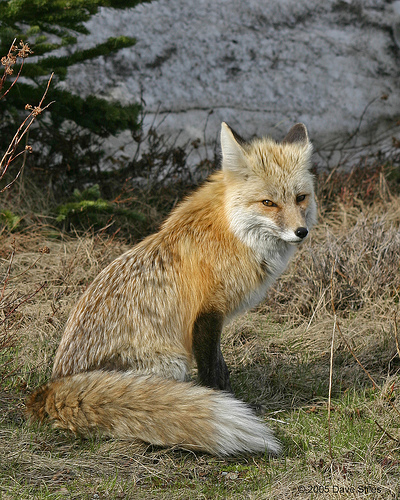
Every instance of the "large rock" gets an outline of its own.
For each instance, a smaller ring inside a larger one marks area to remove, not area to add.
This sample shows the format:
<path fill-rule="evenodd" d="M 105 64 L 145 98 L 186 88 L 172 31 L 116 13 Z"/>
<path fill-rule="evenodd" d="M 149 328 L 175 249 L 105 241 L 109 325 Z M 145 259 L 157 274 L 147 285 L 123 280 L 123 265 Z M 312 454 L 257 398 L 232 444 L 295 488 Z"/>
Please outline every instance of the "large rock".
<path fill-rule="evenodd" d="M 82 94 L 93 93 L 109 96 L 125 102 L 139 101 L 141 93 L 145 103 L 147 127 L 155 120 L 159 131 L 175 137 L 180 132 L 179 141 L 200 138 L 204 144 L 197 154 L 211 156 L 222 120 L 226 121 L 244 136 L 269 134 L 279 139 L 297 120 L 304 122 L 319 153 L 319 162 L 332 161 L 331 150 L 350 152 L 367 143 L 379 148 L 390 148 L 393 134 L 399 133 L 400 105 L 399 77 L 400 73 L 400 2 L 391 3 L 384 0 L 309 0 L 303 3 L 296 0 L 157 0 L 126 11 L 105 8 L 87 24 L 92 35 L 79 40 L 85 47 L 103 41 L 109 36 L 126 35 L 137 37 L 136 47 L 121 50 L 116 55 L 78 66 L 69 72 L 65 85 Z"/>

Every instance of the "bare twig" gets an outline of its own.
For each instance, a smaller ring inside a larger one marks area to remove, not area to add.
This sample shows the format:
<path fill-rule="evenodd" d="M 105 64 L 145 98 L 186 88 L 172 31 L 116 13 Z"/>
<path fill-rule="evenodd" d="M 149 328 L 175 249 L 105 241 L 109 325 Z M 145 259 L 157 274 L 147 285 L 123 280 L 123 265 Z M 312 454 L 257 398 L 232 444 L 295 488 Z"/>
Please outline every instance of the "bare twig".
<path fill-rule="evenodd" d="M 379 388 L 377 384 L 373 378 L 365 368 L 356 355 L 345 337 L 341 330 L 339 322 L 336 316 L 336 311 L 334 303 L 333 284 L 333 273 L 335 266 L 336 262 L 332 267 L 331 280 L 331 304 L 336 326 L 339 333 L 346 346 L 356 361 L 371 381 L 375 390 Z"/>
<path fill-rule="evenodd" d="M 396 311 L 394 314 L 394 325 L 395 339 L 397 351 L 397 352 L 400 359 L 400 351 L 398 335 L 398 329 L 397 324 Z"/>
<path fill-rule="evenodd" d="M 370 374 L 365 368 L 357 357 L 356 355 L 349 344 L 347 340 L 344 336 L 340 328 L 339 323 L 338 321 L 337 323 L 337 328 L 340 334 L 342 339 L 351 353 L 354 358 L 365 373 L 371 381 L 373 385 L 374 389 L 379 389 L 379 387 Z M 400 415 L 400 412 L 398 408 L 394 405 L 392 401 L 389 400 L 388 402 L 391 407 Z"/>
<path fill-rule="evenodd" d="M 347 141 L 343 143 L 343 148 L 358 134 L 361 128 L 361 126 L 367 111 L 372 104 L 381 98 L 381 96 L 377 96 L 368 102 L 363 111 L 359 119 L 358 125 L 357 126 L 353 133 L 348 137 Z"/>
<path fill-rule="evenodd" d="M 333 368 L 333 361 L 334 343 L 335 339 L 336 319 L 336 315 L 335 315 L 333 328 L 332 335 L 331 347 L 330 358 L 330 364 L 329 383 L 328 406 L 328 436 L 329 450 L 331 461 L 333 458 L 331 439 L 331 400 L 332 390 Z"/>
<path fill-rule="evenodd" d="M 24 60 L 31 54 L 33 53 L 27 44 L 22 41 L 20 43 L 20 49 L 15 45 L 16 37 L 12 43 L 10 48 L 6 56 L 1 59 L 1 63 L 4 67 L 4 72 L 2 77 L 0 80 L 0 92 L 3 87 L 8 76 L 13 74 L 13 67 L 18 59 L 16 58 L 21 58 L 22 60 L 18 73 L 9 88 L 0 96 L 0 100 L 4 98 L 10 91 L 17 81 L 21 73 L 24 64 Z"/>
<path fill-rule="evenodd" d="M 17 278 L 18 278 L 26 273 L 31 269 L 36 266 L 37 263 L 41 260 L 42 256 L 42 253 L 31 265 L 18 274 L 13 276 L 9 279 L 14 280 Z"/>
<path fill-rule="evenodd" d="M 5 291 L 9 278 L 13 261 L 13 260 L 15 253 L 15 239 L 12 244 L 12 252 L 10 258 L 9 263 L 4 280 L 4 283 L 0 298 L 0 302 L 3 300 Z"/>
<path fill-rule="evenodd" d="M 42 107 L 45 98 L 54 74 L 53 72 L 49 79 L 44 93 L 38 105 L 34 107 L 30 105 L 26 105 L 25 109 L 30 110 L 29 114 L 19 127 L 12 140 L 6 152 L 0 161 L 0 180 L 4 177 L 11 163 L 22 154 L 25 154 L 32 151 L 32 146 L 26 145 L 23 151 L 16 153 L 17 148 L 22 139 L 28 133 L 29 129 L 38 116 L 51 105 L 54 101 L 50 102 L 46 106 Z M 3 188 L 0 191 L 2 193 L 13 185 L 20 175 L 22 171 L 22 167 L 21 167 L 14 179 Z"/>
<path fill-rule="evenodd" d="M 44 93 L 38 105 L 34 107 L 28 104 L 24 108 L 31 111 L 19 127 L 3 156 L 0 161 L 0 180 L 4 177 L 11 163 L 21 155 L 24 155 L 24 160 L 13 180 L 4 187 L 0 192 L 1 193 L 12 186 L 20 176 L 24 167 L 27 153 L 32 151 L 32 147 L 27 144 L 23 150 L 17 153 L 17 148 L 24 137 L 27 136 L 29 129 L 38 116 L 52 103 L 50 103 L 43 107 L 43 102 L 47 94 L 54 72 L 49 79 Z M 8 89 L 0 96 L 0 100 L 4 98 L 10 91 L 18 80 L 20 76 L 25 60 L 32 52 L 28 44 L 21 41 L 18 47 L 15 43 L 15 38 L 8 52 L 8 54 L 1 59 L 1 63 L 4 67 L 4 71 L 0 81 L 0 92 L 6 81 L 7 77 L 13 74 L 13 67 L 16 63 L 19 57 L 22 61 L 17 74 Z"/>
<path fill-rule="evenodd" d="M 339 322 L 337 319 L 333 296 L 333 273 L 334 267 L 333 265 L 331 276 L 331 301 L 332 309 L 334 314 L 335 324 L 340 335 L 346 346 L 358 364 L 371 381 L 375 390 L 379 389 L 378 385 L 368 371 L 363 365 L 354 352 L 341 330 Z M 398 337 L 396 315 L 395 317 L 395 333 L 396 343 L 399 350 L 398 343 Z M 396 413 L 400 415 L 399 409 L 394 405 L 392 401 L 388 400 L 389 404 Z M 330 410 L 329 406 L 328 413 Z M 330 432 L 330 429 L 327 430 Z"/>
<path fill-rule="evenodd" d="M 334 347 L 335 333 L 337 321 L 334 303 L 334 296 L 333 277 L 336 265 L 336 259 L 331 268 L 330 285 L 331 299 L 332 307 L 334 314 L 334 323 L 333 327 L 332 336 L 330 356 L 330 364 L 329 381 L 328 404 L 328 436 L 329 452 L 331 460 L 333 459 L 332 447 L 331 440 L 331 398 L 332 390 L 333 368 L 333 353 Z"/>
<path fill-rule="evenodd" d="M 373 378 L 368 371 L 363 365 L 356 355 L 345 337 L 340 328 L 340 324 L 337 320 L 337 328 L 340 335 L 346 346 L 358 364 L 371 381 L 373 385 L 374 389 L 379 389 L 379 387 Z"/>
<path fill-rule="evenodd" d="M 375 420 L 374 421 L 375 423 L 380 430 L 392 440 L 397 443 L 400 443 L 399 439 L 398 439 L 394 437 L 386 430 Z"/>
<path fill-rule="evenodd" d="M 13 309 L 12 309 L 6 313 L 4 318 L 0 322 L 0 326 L 4 324 L 8 317 L 12 315 L 21 305 L 27 302 L 31 299 L 44 288 L 48 284 L 45 282 L 42 284 L 35 290 L 30 294 L 27 294 L 19 303 L 15 305 Z"/>

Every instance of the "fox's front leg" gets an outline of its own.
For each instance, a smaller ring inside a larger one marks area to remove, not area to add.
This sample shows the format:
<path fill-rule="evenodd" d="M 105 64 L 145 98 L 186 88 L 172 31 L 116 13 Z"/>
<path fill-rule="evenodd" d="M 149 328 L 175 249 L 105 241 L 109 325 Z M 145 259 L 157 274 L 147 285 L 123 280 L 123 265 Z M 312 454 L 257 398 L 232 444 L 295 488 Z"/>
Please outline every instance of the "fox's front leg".
<path fill-rule="evenodd" d="M 229 381 L 229 372 L 220 348 L 220 340 L 223 323 L 223 316 L 217 313 L 212 312 L 199 315 L 193 327 L 193 352 L 197 363 L 199 380 L 201 384 L 209 387 L 233 392 Z"/>

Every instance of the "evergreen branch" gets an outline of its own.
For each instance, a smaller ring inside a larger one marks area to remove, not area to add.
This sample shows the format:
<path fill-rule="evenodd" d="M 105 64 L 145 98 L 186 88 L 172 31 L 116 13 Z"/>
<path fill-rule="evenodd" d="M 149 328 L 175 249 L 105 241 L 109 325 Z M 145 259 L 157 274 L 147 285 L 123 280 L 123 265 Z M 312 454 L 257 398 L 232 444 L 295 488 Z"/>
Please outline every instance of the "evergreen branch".
<path fill-rule="evenodd" d="M 135 7 L 142 0 L 121 0 L 117 1 L 97 0 L 75 0 L 66 2 L 61 0 L 20 0 L 16 1 L 6 1 L 0 2 L 0 18 L 2 22 L 16 29 L 21 22 L 32 26 L 39 26 L 42 31 L 46 32 L 50 32 L 52 26 L 57 26 L 73 30 L 83 34 L 88 34 L 88 30 L 83 23 L 87 21 L 94 15 L 98 13 L 100 7 L 123 8 L 128 8 Z"/>
<path fill-rule="evenodd" d="M 125 106 L 117 102 L 109 102 L 103 99 L 90 95 L 85 99 L 68 91 L 53 88 L 49 90 L 48 98 L 55 102 L 52 108 L 51 115 L 55 126 L 59 125 L 65 120 L 71 120 L 80 126 L 102 137 L 106 137 L 111 134 L 115 134 L 124 129 L 135 130 L 139 127 L 137 121 L 137 117 L 139 113 L 140 105 L 136 104 Z M 33 87 L 24 83 L 18 83 L 18 93 L 12 93 L 7 102 L 17 108 L 23 108 L 28 100 L 38 100 L 42 94 L 43 90 L 43 86 Z"/>
<path fill-rule="evenodd" d="M 26 65 L 24 75 L 28 77 L 42 76 L 46 74 L 51 70 L 62 77 L 65 77 L 66 73 L 66 68 L 75 64 L 89 60 L 99 56 L 106 56 L 120 49 L 133 46 L 137 41 L 133 38 L 122 36 L 114 38 L 110 38 L 105 42 L 89 49 L 73 52 L 75 53 L 65 56 L 51 56 L 44 58 L 37 63 Z"/>
<path fill-rule="evenodd" d="M 58 215 L 56 218 L 56 222 L 64 222 L 68 221 L 72 218 L 77 217 L 85 213 L 90 217 L 99 214 L 122 215 L 129 219 L 143 221 L 145 220 L 145 216 L 139 212 L 117 207 L 112 203 L 101 198 L 96 200 L 84 200 L 77 202 L 70 202 L 58 207 Z"/>

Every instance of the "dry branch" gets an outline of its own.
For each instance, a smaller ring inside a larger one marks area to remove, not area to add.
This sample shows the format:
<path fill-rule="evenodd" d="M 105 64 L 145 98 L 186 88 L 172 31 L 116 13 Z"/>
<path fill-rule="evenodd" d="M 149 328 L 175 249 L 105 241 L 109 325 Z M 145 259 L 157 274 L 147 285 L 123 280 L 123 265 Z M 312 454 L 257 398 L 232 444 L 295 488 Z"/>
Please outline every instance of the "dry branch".
<path fill-rule="evenodd" d="M 33 53 L 28 44 L 21 41 L 20 44 L 20 49 L 15 45 L 16 39 L 14 39 L 8 52 L 6 56 L 1 59 L 1 63 L 4 67 L 3 77 L 0 80 L 0 93 L 2 89 L 8 76 L 13 75 L 13 67 L 16 63 L 18 58 L 22 59 L 20 67 L 18 72 L 14 80 L 8 89 L 0 96 L 0 100 L 4 98 L 10 91 L 17 81 L 21 73 L 24 64 L 24 60 L 31 54 Z"/>
<path fill-rule="evenodd" d="M 0 182 L 7 172 L 11 163 L 20 156 L 32 151 L 32 147 L 27 143 L 22 151 L 17 152 L 19 144 L 27 134 L 32 124 L 40 114 L 52 104 L 52 102 L 48 103 L 46 106 L 42 107 L 54 74 L 52 72 L 43 95 L 38 105 L 34 106 L 27 104 L 24 109 L 31 111 L 21 124 L 16 132 L 7 149 L 0 161 Z M 18 80 L 21 73 L 24 61 L 32 52 L 28 45 L 21 41 L 19 49 L 15 44 L 15 38 L 7 55 L 1 59 L 1 63 L 4 67 L 4 72 L 0 82 L 0 93 L 8 76 L 13 74 L 13 67 L 17 61 L 17 58 L 21 58 L 22 60 L 19 70 L 10 87 L 0 96 L 0 100 L 7 95 Z M 24 166 L 24 161 L 13 180 L 0 190 L 0 193 L 2 193 L 14 184 L 21 174 Z"/>

